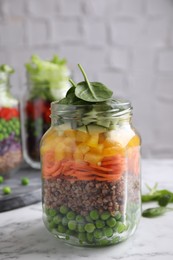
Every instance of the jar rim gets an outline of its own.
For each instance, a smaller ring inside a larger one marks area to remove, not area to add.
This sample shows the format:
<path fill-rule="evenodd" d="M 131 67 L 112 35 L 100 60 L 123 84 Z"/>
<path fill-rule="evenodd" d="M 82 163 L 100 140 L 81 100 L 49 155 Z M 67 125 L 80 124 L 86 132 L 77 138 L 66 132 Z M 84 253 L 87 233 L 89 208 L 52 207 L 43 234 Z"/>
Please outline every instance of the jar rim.
<path fill-rule="evenodd" d="M 92 111 L 94 111 L 94 116 L 98 116 L 103 118 L 108 115 L 112 117 L 124 117 L 125 115 L 129 115 L 129 117 L 132 113 L 132 108 L 131 103 L 127 100 L 123 99 L 119 99 L 115 98 L 117 99 L 111 99 L 105 102 L 95 103 L 90 103 L 81 105 L 65 104 L 61 104 L 57 101 L 52 102 L 51 105 L 51 118 L 58 117 L 56 116 L 67 117 L 72 118 L 80 115 L 82 117 L 87 115 Z"/>
<path fill-rule="evenodd" d="M 57 109 L 55 108 L 62 108 L 63 111 L 66 108 L 72 109 L 73 108 L 77 109 L 78 108 L 94 107 L 96 108 L 104 106 L 102 105 L 107 105 L 112 107 L 112 109 L 119 108 L 121 107 L 123 109 L 132 109 L 131 102 L 128 100 L 120 98 L 112 98 L 114 99 L 109 99 L 109 100 L 96 103 L 92 102 L 88 102 L 87 104 L 60 104 L 59 101 L 55 101 L 51 102 L 51 110 L 54 111 Z"/>

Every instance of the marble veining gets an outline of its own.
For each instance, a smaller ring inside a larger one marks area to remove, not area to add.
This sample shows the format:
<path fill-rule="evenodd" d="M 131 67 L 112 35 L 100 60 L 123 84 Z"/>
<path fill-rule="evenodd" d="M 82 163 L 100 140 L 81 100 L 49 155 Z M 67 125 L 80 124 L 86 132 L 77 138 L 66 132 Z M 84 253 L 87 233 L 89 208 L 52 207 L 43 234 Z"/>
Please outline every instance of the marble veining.
<path fill-rule="evenodd" d="M 61 241 L 55 239 L 44 227 L 42 220 L 42 215 L 41 202 L 30 206 L 2 213 L 0 213 L 0 260 L 8 260 L 12 259 L 21 260 L 31 260 L 35 259 L 40 260 L 54 259 L 58 260 L 65 259 L 95 259 L 104 260 L 108 259 L 147 260 L 173 260 L 173 213 L 170 212 L 160 218 L 150 219 L 142 218 L 136 233 L 130 238 L 124 242 L 117 245 L 103 248 L 85 248 L 75 247 L 67 245 Z M 146 190 L 145 183 L 153 185 L 158 182 L 160 188 L 169 188 L 173 190 L 172 180 L 173 178 L 173 161 L 169 160 L 156 161 L 146 160 L 142 164 L 142 187 L 144 192 Z M 150 206 L 145 204 L 144 208 Z"/>

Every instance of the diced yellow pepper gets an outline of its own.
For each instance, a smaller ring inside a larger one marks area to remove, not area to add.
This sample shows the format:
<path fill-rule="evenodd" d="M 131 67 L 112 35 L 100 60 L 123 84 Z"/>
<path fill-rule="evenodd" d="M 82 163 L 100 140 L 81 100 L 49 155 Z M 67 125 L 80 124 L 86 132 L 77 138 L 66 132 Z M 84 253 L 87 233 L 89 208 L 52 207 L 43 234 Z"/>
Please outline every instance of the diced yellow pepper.
<path fill-rule="evenodd" d="M 87 144 L 82 143 L 78 145 L 78 149 L 83 153 L 81 154 L 85 154 L 90 150 L 89 146 L 85 145 Z"/>
<path fill-rule="evenodd" d="M 83 159 L 83 155 L 81 151 L 79 150 L 81 149 L 76 148 L 73 154 L 73 157 L 75 161 L 83 161 L 84 157 Z"/>
<path fill-rule="evenodd" d="M 64 136 L 74 138 L 76 137 L 76 130 L 72 129 L 69 129 L 64 131 Z"/>
<path fill-rule="evenodd" d="M 65 137 L 63 140 L 64 144 L 67 146 L 74 146 L 75 144 L 75 139 L 72 137 Z"/>
<path fill-rule="evenodd" d="M 106 138 L 103 144 L 104 144 L 104 147 L 111 147 L 120 146 L 120 144 L 116 142 L 116 141 L 109 138 Z"/>
<path fill-rule="evenodd" d="M 58 133 L 56 129 L 52 128 L 50 128 L 44 135 L 42 138 L 42 144 L 46 143 L 46 144 L 55 140 L 56 140 L 57 136 L 58 138 Z"/>
<path fill-rule="evenodd" d="M 103 150 L 103 154 L 104 158 L 106 156 L 114 156 L 119 154 L 120 155 L 124 155 L 125 151 L 123 148 L 117 147 L 107 147 L 109 148 L 104 148 Z"/>
<path fill-rule="evenodd" d="M 65 158 L 65 149 L 66 147 L 64 143 L 62 142 L 61 142 L 57 143 L 57 144 L 54 151 L 55 151 L 55 159 L 57 160 L 61 160 Z"/>
<path fill-rule="evenodd" d="M 85 143 L 88 139 L 89 138 L 89 134 L 85 132 L 81 131 L 76 131 L 76 140 L 77 142 L 81 142 Z"/>
<path fill-rule="evenodd" d="M 89 163 L 98 165 L 98 163 L 100 163 L 103 157 L 102 155 L 93 153 L 91 152 L 87 152 L 89 153 L 86 153 L 84 157 L 84 161 L 89 162 Z"/>
<path fill-rule="evenodd" d="M 99 144 L 103 144 L 105 140 L 106 136 L 105 138 L 105 133 L 100 133 L 99 136 Z"/>
<path fill-rule="evenodd" d="M 64 147 L 65 155 L 65 159 L 73 159 L 73 147 L 72 146 L 68 146 L 66 145 L 65 149 Z"/>
<path fill-rule="evenodd" d="M 127 148 L 138 146 L 140 145 L 140 137 L 137 135 L 135 135 L 129 142 L 127 145 Z"/>
<path fill-rule="evenodd" d="M 97 147 L 98 145 L 99 138 L 99 134 L 92 134 L 92 137 L 91 135 L 88 141 L 87 140 L 87 145 L 91 147 Z"/>
<path fill-rule="evenodd" d="M 42 154 L 43 154 L 50 150 L 54 150 L 62 141 L 63 140 L 62 137 L 55 136 L 57 137 L 52 136 L 52 138 L 50 135 L 49 140 L 46 140 L 46 142 L 42 142 L 40 151 L 41 153 Z"/>
<path fill-rule="evenodd" d="M 97 147 L 92 147 L 90 151 L 93 153 L 100 154 L 102 153 L 104 147 L 103 144 L 98 144 Z"/>

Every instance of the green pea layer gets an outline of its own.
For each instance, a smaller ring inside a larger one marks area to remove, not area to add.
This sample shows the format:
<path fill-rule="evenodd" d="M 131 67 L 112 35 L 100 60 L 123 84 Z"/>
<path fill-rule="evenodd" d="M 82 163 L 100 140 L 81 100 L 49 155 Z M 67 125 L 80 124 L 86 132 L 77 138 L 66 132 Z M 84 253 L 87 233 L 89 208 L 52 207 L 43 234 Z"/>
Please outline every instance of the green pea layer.
<path fill-rule="evenodd" d="M 59 209 L 51 209 L 45 208 L 46 220 L 46 224 L 50 232 L 54 233 L 58 235 L 58 233 L 63 234 L 68 241 L 72 235 L 79 240 L 79 244 L 84 244 L 101 246 L 118 243 L 120 240 L 120 234 L 127 231 L 128 227 L 127 225 L 123 223 L 123 219 L 122 215 L 119 211 L 115 212 L 114 216 L 111 215 L 110 212 L 106 211 L 100 214 L 99 211 L 95 210 L 90 211 L 86 217 L 80 215 L 71 210 L 67 206 L 62 205 Z"/>

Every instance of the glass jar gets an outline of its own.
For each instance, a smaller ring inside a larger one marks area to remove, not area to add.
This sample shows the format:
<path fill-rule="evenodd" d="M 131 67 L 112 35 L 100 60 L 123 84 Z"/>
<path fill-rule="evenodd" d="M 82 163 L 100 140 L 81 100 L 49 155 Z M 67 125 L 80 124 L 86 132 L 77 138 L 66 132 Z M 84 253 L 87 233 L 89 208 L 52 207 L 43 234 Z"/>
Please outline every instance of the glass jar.
<path fill-rule="evenodd" d="M 140 219 L 141 211 L 140 176 L 140 138 L 133 127 L 131 121 L 132 108 L 129 102 L 121 100 L 112 100 L 108 103 L 85 105 L 61 105 L 56 102 L 51 103 L 51 115 L 52 123 L 50 128 L 43 137 L 41 143 L 41 150 L 43 193 L 43 218 L 46 228 L 56 237 L 64 240 L 69 244 L 81 246 L 90 246 L 97 247 L 115 244 L 124 240 L 134 233 Z"/>
<path fill-rule="evenodd" d="M 11 68 L 6 65 L 1 65 L 0 68 L 0 175 L 5 178 L 9 177 L 11 173 L 17 170 L 22 160 L 21 137 L 20 132 L 21 128 L 20 121 L 19 104 L 18 100 L 13 97 L 10 92 L 10 87 L 9 80 L 10 74 L 14 72 Z"/>
<path fill-rule="evenodd" d="M 42 60 L 35 56 L 32 57 L 32 62 L 26 65 L 27 71 L 27 92 L 25 95 L 23 109 L 24 112 L 23 119 L 25 123 L 23 132 L 23 136 L 24 156 L 27 163 L 31 166 L 35 168 L 40 168 L 40 141 L 42 136 L 47 130 L 50 126 L 50 103 L 53 101 L 58 100 L 64 97 L 69 87 L 68 77 L 70 73 L 66 66 L 66 61 L 60 60 L 55 56 L 52 61 L 46 61 Z"/>

